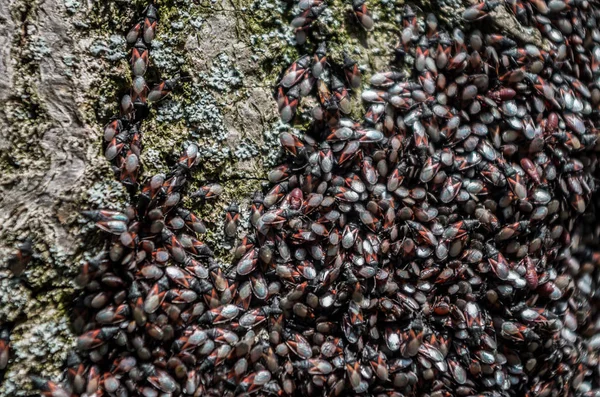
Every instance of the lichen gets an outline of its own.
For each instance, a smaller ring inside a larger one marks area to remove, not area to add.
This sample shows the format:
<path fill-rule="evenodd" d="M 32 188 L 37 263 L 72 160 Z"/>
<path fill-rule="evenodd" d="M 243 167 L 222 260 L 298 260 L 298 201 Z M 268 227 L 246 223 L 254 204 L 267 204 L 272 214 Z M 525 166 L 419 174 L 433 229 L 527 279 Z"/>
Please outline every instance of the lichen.
<path fill-rule="evenodd" d="M 116 35 L 111 35 L 107 38 L 99 39 L 92 44 L 90 51 L 93 55 L 97 57 L 101 56 L 108 61 L 117 61 L 126 58 L 127 54 L 125 51 L 125 40 L 122 36 Z"/>
<path fill-rule="evenodd" d="M 62 307 L 55 307 L 47 297 L 35 297 L 39 302 L 39 306 L 29 311 L 30 320 L 14 327 L 11 336 L 11 348 L 12 354 L 11 363 L 5 375 L 4 381 L 0 387 L 0 396 L 24 396 L 31 395 L 31 386 L 29 382 L 29 375 L 34 374 L 50 379 L 55 379 L 59 378 L 68 351 L 74 349 L 74 342 L 70 329 L 70 322 Z"/>
<path fill-rule="evenodd" d="M 0 112 L 0 122 L 6 122 L 7 134 L 1 145 L 0 168 L 5 186 L 13 186 L 24 195 L 17 199 L 17 205 L 27 202 L 26 209 L 20 206 L 0 229 L 0 323 L 14 325 L 11 334 L 11 357 L 0 388 L 1 397 L 33 395 L 28 375 L 35 374 L 56 380 L 63 371 L 66 353 L 74 347 L 67 313 L 74 296 L 73 279 L 81 264 L 82 250 L 94 251 L 102 247 L 95 231 L 92 238 L 86 239 L 94 224 L 82 223 L 77 211 L 94 206 L 113 208 L 123 205 L 125 194 L 120 184 L 114 180 L 101 155 L 99 135 L 86 135 L 101 130 L 88 128 L 98 122 L 97 115 L 115 114 L 116 93 L 124 86 L 117 73 L 126 57 L 125 44 L 120 31 L 106 27 L 118 22 L 125 23 L 123 15 L 132 14 L 131 9 L 106 6 L 98 19 L 95 12 L 79 13 L 82 4 L 72 0 L 52 2 L 17 0 L 11 3 L 11 22 L 16 25 L 9 62 L 14 65 L 13 75 L 7 78 L 10 94 Z M 7 270 L 5 260 L 14 250 L 15 245 L 27 238 L 33 239 L 33 258 L 22 275 L 15 277 Z M 75 164 L 87 166 L 77 186 L 66 194 L 51 173 L 57 168 L 69 172 Z M 57 44 L 55 34 L 61 34 L 63 28 L 70 39 Z M 2 208 L 12 208 L 14 198 L 3 196 Z M 84 20 L 66 19 L 75 12 Z M 70 122 L 69 129 L 61 130 L 63 123 Z M 78 36 L 77 29 L 86 29 Z"/>
<path fill-rule="evenodd" d="M 251 142 L 241 142 L 235 149 L 233 154 L 240 160 L 247 160 L 253 158 L 259 154 L 259 149 L 255 143 Z"/>
<path fill-rule="evenodd" d="M 69 13 L 74 14 L 78 11 L 81 6 L 81 4 L 79 1 L 75 0 L 64 0 L 64 4 L 66 8 Z"/>
<path fill-rule="evenodd" d="M 120 203 L 127 201 L 127 196 L 122 184 L 115 180 L 108 179 L 104 181 L 97 181 L 88 189 L 86 191 L 83 199 L 93 208 L 99 208 L 114 209 L 118 210 L 123 208 Z"/>
<path fill-rule="evenodd" d="M 240 27 L 247 30 L 251 33 L 246 40 L 252 46 L 254 54 L 254 60 L 260 65 L 261 77 L 272 86 L 273 80 L 273 71 L 278 71 L 298 57 L 298 51 L 295 47 L 295 40 L 291 29 L 286 21 L 288 21 L 289 8 L 285 2 L 266 0 L 252 0 L 247 2 L 243 0 L 237 0 L 236 7 L 244 11 L 244 15 L 238 23 Z"/>
<path fill-rule="evenodd" d="M 153 41 L 151 53 L 153 66 L 159 69 L 164 77 L 171 77 L 180 71 L 184 63 L 184 59 L 180 54 L 175 51 L 177 41 L 176 36 L 171 36 L 164 33 L 161 36 Z"/>
<path fill-rule="evenodd" d="M 279 137 L 282 132 L 287 132 L 298 133 L 297 129 L 293 128 L 289 125 L 278 120 L 272 124 L 270 128 L 263 131 L 264 146 L 262 148 L 262 153 L 264 160 L 263 160 L 266 168 L 271 168 L 279 163 L 283 155 L 283 151 L 279 142 Z"/>
<path fill-rule="evenodd" d="M 21 316 L 31 299 L 30 291 L 17 279 L 13 278 L 11 273 L 7 270 L 0 271 L 0 323 L 13 323 Z"/>
<path fill-rule="evenodd" d="M 48 46 L 46 41 L 44 37 L 40 36 L 34 36 L 29 42 L 28 48 L 29 54 L 33 60 L 38 61 L 42 60 L 45 57 L 50 54 L 51 50 Z M 29 32 L 27 33 L 33 35 L 35 31 L 31 25 L 28 28 Z"/>
<path fill-rule="evenodd" d="M 243 75 L 237 68 L 227 54 L 221 53 L 214 60 L 209 72 L 200 74 L 200 77 L 205 80 L 209 87 L 222 93 L 229 93 L 242 85 Z"/>
<path fill-rule="evenodd" d="M 213 94 L 202 85 L 197 83 L 192 83 L 183 87 L 183 93 L 172 99 L 166 100 L 159 104 L 156 111 L 147 124 L 145 139 L 154 150 L 161 152 L 162 156 L 153 155 L 154 159 L 161 158 L 165 161 L 172 160 L 178 155 L 180 151 L 173 151 L 174 147 L 180 148 L 185 140 L 192 138 L 199 144 L 199 157 L 204 161 L 209 161 L 217 167 L 230 156 L 229 148 L 224 143 L 227 138 L 227 131 L 224 126 L 224 121 L 222 110 Z M 144 161 L 148 166 L 153 169 L 154 165 Z M 161 168 L 164 165 L 159 163 Z"/>

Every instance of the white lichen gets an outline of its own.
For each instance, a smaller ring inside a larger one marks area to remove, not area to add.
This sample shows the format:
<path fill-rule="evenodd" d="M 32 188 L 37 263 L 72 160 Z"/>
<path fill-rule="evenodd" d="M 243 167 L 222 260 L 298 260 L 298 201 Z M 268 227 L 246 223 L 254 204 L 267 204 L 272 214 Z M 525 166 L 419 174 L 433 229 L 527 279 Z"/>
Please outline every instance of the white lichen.
<path fill-rule="evenodd" d="M 267 0 L 254 0 L 249 8 L 250 12 L 258 19 L 260 19 L 264 24 L 270 26 L 262 33 L 258 33 L 250 35 L 249 40 L 253 47 L 254 52 L 258 54 L 271 54 L 274 50 L 296 45 L 295 37 L 289 23 L 284 23 L 288 19 L 283 15 L 286 11 L 286 6 L 285 2 L 275 2 Z"/>
<path fill-rule="evenodd" d="M 98 56 L 102 57 L 107 60 L 113 62 L 122 59 L 126 58 L 127 54 L 125 47 L 125 40 L 122 36 L 116 35 L 112 35 L 107 39 L 100 39 L 95 41 L 91 46 L 89 50 L 94 56 Z"/>
<path fill-rule="evenodd" d="M 108 178 L 106 180 L 95 182 L 90 188 L 86 190 L 86 201 L 90 206 L 90 208 L 102 208 L 119 210 L 123 208 L 122 203 L 127 202 L 127 194 L 122 185 L 116 180 Z"/>
<path fill-rule="evenodd" d="M 22 388 L 29 375 L 34 374 L 49 379 L 57 379 L 62 371 L 62 366 L 66 359 L 67 352 L 75 347 L 72 337 L 68 317 L 51 305 L 44 305 L 44 307 L 29 313 L 29 318 L 23 323 L 16 326 L 11 333 L 11 363 L 5 375 L 4 381 L 0 387 L 0 396 L 26 396 L 32 394 Z"/>
<path fill-rule="evenodd" d="M 163 101 L 158 105 L 157 112 L 156 120 L 161 123 L 168 122 L 172 122 L 180 120 L 185 117 L 184 106 L 178 101 L 176 101 L 169 99 Z"/>
<path fill-rule="evenodd" d="M 278 119 L 276 122 L 272 124 L 270 128 L 263 131 L 263 137 L 264 143 L 261 149 L 263 156 L 263 164 L 267 169 L 276 165 L 280 162 L 283 152 L 279 140 L 279 135 L 283 132 L 289 132 L 299 134 L 299 131 L 287 124 L 283 123 Z"/>
<path fill-rule="evenodd" d="M 184 107 L 185 118 L 188 125 L 196 135 L 207 137 L 213 142 L 224 142 L 227 138 L 228 134 L 224 126 L 224 120 L 222 110 L 219 106 L 215 97 L 211 92 L 201 87 L 200 85 L 194 84 L 192 89 L 193 94 L 188 105 Z"/>
<path fill-rule="evenodd" d="M 79 1 L 75 0 L 64 0 L 64 3 L 66 8 L 69 13 L 74 14 L 78 11 L 81 6 L 81 4 Z"/>
<path fill-rule="evenodd" d="M 234 155 L 240 160 L 248 160 L 254 158 L 260 154 L 259 148 L 252 142 L 246 141 L 241 141 L 236 147 L 234 151 Z"/>
<path fill-rule="evenodd" d="M 29 300 L 31 299 L 29 290 L 28 290 L 21 284 L 19 279 L 15 279 L 9 271 L 4 270 L 0 272 L 0 323 L 12 323 L 21 315 L 26 307 Z"/>
<path fill-rule="evenodd" d="M 40 61 L 50 54 L 52 50 L 48 46 L 46 40 L 42 36 L 37 36 L 31 38 L 28 43 L 28 49 L 30 53 L 32 58 L 37 61 Z"/>
<path fill-rule="evenodd" d="M 178 73 L 181 69 L 185 62 L 185 57 L 181 54 L 175 51 L 174 48 L 177 48 L 177 44 L 178 40 L 176 36 L 167 33 L 160 35 L 161 39 L 155 39 L 152 43 L 152 47 L 150 54 L 151 62 L 166 76 L 172 76 Z"/>
<path fill-rule="evenodd" d="M 228 93 L 233 91 L 237 87 L 241 86 L 243 79 L 243 75 L 235 66 L 229 57 L 226 53 L 220 53 L 214 60 L 209 72 L 200 74 L 200 77 L 205 80 L 210 87 L 217 90 L 221 93 Z"/>
<path fill-rule="evenodd" d="M 190 25 L 196 29 L 198 30 L 201 29 L 202 26 L 204 22 L 204 18 L 200 17 L 196 17 L 194 18 L 190 18 L 189 21 Z"/>
<path fill-rule="evenodd" d="M 174 30 L 182 30 L 185 28 L 185 24 L 181 21 L 175 21 L 171 23 L 171 28 Z"/>

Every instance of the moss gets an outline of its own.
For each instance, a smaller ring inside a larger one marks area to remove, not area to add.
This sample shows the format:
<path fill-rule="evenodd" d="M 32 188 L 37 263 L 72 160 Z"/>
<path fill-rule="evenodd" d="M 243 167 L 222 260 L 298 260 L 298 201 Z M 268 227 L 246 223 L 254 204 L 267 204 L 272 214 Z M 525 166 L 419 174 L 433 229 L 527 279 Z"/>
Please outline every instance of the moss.
<path fill-rule="evenodd" d="M 295 59 L 299 57 L 299 50 L 294 46 L 293 34 L 287 22 L 291 20 L 291 8 L 283 2 L 268 0 L 234 0 L 233 3 L 239 12 L 238 23 L 238 29 L 250 33 L 239 37 L 249 45 L 252 46 L 261 79 L 270 86 L 274 86 L 278 75 L 283 70 Z"/>

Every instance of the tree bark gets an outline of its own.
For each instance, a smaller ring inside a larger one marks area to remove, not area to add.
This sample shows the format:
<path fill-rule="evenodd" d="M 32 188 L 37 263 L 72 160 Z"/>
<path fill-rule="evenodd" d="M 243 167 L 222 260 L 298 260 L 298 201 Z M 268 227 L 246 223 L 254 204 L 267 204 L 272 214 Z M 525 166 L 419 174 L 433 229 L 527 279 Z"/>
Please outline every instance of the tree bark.
<path fill-rule="evenodd" d="M 124 1 L 76 0 L 0 0 L 0 220 L 0 326 L 10 329 L 10 360 L 0 385 L 0 396 L 18 396 L 30 394 L 29 373 L 58 380 L 68 352 L 75 346 L 68 311 L 79 290 L 73 281 L 82 261 L 103 249 L 103 237 L 78 214 L 82 209 L 123 208 L 129 201 L 128 195 L 114 176 L 102 150 L 102 125 L 118 112 L 118 100 L 131 81 L 124 35 L 141 14 L 147 0 Z M 203 215 L 210 229 L 205 238 L 224 264 L 230 260 L 229 247 L 223 244 L 223 207 L 233 200 L 241 203 L 242 219 L 246 218 L 251 192 L 265 188 L 267 171 L 279 157 L 278 133 L 292 128 L 280 123 L 272 91 L 280 74 L 304 49 L 294 46 L 289 26 L 291 5 L 275 0 L 230 0 L 226 1 L 158 0 L 160 17 L 158 35 L 150 51 L 149 83 L 181 74 L 191 77 L 168 98 L 152 108 L 149 119 L 143 123 L 144 145 L 142 160 L 143 176 L 167 170 L 189 141 L 199 144 L 202 163 L 193 176 L 192 190 L 209 181 L 223 184 L 225 191 L 218 201 L 203 206 L 191 201 L 186 204 Z M 331 59 L 339 61 L 344 50 L 355 55 L 367 79 L 372 70 L 386 69 L 401 29 L 396 21 L 402 12 L 403 1 L 382 3 L 374 9 L 377 29 L 369 35 L 349 22 L 348 5 L 341 0 L 331 1 L 332 13 L 321 17 L 320 32 L 337 32 L 329 42 Z M 25 238 L 32 238 L 34 256 L 23 274 L 15 277 L 8 268 L 8 258 Z M 425 3 L 424 8 L 436 9 L 441 21 L 458 27 L 462 3 Z M 496 18 L 501 27 L 534 42 L 538 36 L 510 28 L 515 19 L 508 13 Z M 309 121 L 310 103 L 303 104 L 299 111 L 301 124 Z M 361 114 L 360 92 L 353 97 L 354 114 Z"/>

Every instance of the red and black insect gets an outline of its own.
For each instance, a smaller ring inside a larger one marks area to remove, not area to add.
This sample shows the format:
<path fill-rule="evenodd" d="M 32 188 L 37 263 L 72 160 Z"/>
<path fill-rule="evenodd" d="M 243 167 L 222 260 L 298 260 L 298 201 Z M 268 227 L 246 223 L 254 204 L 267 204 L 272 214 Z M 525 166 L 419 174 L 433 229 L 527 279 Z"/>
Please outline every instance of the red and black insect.
<path fill-rule="evenodd" d="M 82 291 L 73 311 L 79 358 L 70 354 L 61 384 L 37 378 L 32 381 L 42 395 L 284 395 L 505 395 L 597 395 L 594 322 L 600 235 L 596 224 L 598 89 L 596 82 L 600 61 L 596 4 L 585 2 L 483 2 L 465 9 L 462 22 L 490 21 L 511 11 L 545 46 L 524 44 L 520 32 L 498 34 L 498 27 L 446 29 L 432 13 L 426 17 L 409 5 L 382 26 L 397 24 L 399 58 L 381 71 L 371 69 L 380 63 L 377 45 L 366 54 L 361 44 L 339 43 L 318 16 L 337 12 L 336 6 L 317 0 L 301 0 L 293 23 L 299 57 L 281 76 L 275 97 L 282 122 L 275 135 L 265 131 L 265 142 L 279 136 L 278 165 L 255 180 L 225 169 L 216 173 L 227 183 L 201 185 L 199 178 L 210 170 L 201 163 L 215 158 L 207 136 L 194 134 L 178 154 L 161 153 L 160 173 L 148 174 L 154 167 L 145 155 L 142 128 L 152 106 L 175 88 L 178 77 L 153 86 L 147 70 L 158 23 L 158 7 L 148 6 L 141 21 L 127 34 L 134 80 L 121 104 L 122 117 L 111 118 L 103 129 L 105 155 L 120 180 L 128 186 L 132 207 L 82 212 L 105 233 L 99 254 L 85 262 L 76 280 Z M 220 194 L 250 185 L 259 192 L 225 208 L 224 239 L 214 248 L 214 206 L 221 207 Z M 364 1 L 354 1 L 347 22 L 373 29 L 373 20 Z M 19 347 L 3 326 L 0 330 L 0 371 L 13 365 L 8 353 Z M 345 55 L 342 66 L 328 63 L 327 48 L 335 60 L 344 49 L 355 53 L 371 79 L 363 82 L 357 62 Z M 25 246 L 11 260 L 25 261 L 34 254 Z M 359 91 L 368 108 L 364 116 L 353 93 Z M 250 206 L 249 222 L 244 222 L 244 205 Z M 262 153 L 247 164 L 262 164 Z M 235 248 L 227 245 L 239 236 Z M 20 273 L 31 276 L 23 265 Z"/>

